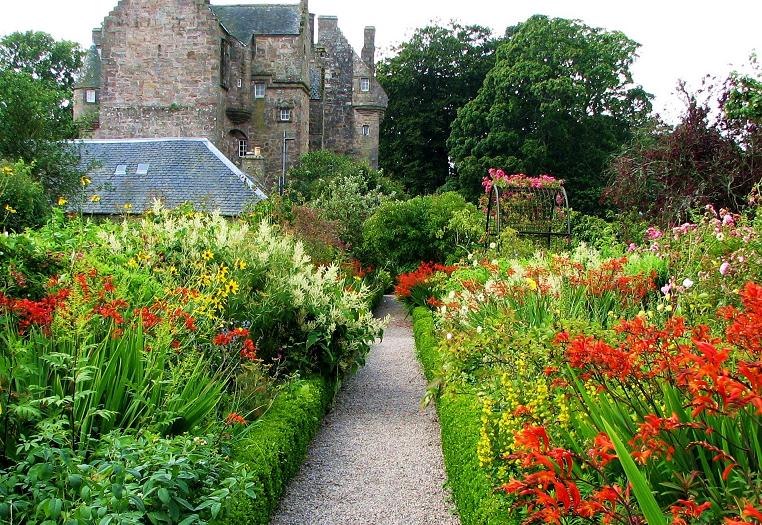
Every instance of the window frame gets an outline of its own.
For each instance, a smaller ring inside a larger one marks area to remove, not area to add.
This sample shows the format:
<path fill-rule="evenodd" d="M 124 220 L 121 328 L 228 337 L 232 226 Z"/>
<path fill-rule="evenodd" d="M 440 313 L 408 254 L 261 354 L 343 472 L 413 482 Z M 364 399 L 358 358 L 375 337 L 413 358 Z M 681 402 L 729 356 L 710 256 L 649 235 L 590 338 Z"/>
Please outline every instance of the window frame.
<path fill-rule="evenodd" d="M 281 107 L 283 108 L 279 108 L 278 119 L 279 122 L 290 122 L 292 119 L 292 110 L 291 108 Z M 286 118 L 283 118 L 285 114 Z"/>
<path fill-rule="evenodd" d="M 248 140 L 246 139 L 240 139 L 239 137 L 238 142 L 238 154 L 239 158 L 242 158 L 246 156 L 248 148 Z"/>
<path fill-rule="evenodd" d="M 85 102 L 89 104 L 96 104 L 97 102 L 97 91 L 94 89 L 86 89 L 85 92 Z M 92 95 L 92 100 L 90 100 L 90 95 Z"/>
<path fill-rule="evenodd" d="M 370 90 L 370 78 L 368 77 L 361 77 L 360 80 L 360 91 L 363 92 L 369 92 Z"/>
<path fill-rule="evenodd" d="M 362 136 L 369 137 L 370 135 L 370 125 L 366 124 L 364 124 L 361 129 L 362 131 Z"/>
<path fill-rule="evenodd" d="M 254 86 L 254 98 L 257 99 L 264 99 L 266 95 L 266 82 L 255 81 Z M 261 89 L 261 93 L 259 93 L 259 89 Z"/>

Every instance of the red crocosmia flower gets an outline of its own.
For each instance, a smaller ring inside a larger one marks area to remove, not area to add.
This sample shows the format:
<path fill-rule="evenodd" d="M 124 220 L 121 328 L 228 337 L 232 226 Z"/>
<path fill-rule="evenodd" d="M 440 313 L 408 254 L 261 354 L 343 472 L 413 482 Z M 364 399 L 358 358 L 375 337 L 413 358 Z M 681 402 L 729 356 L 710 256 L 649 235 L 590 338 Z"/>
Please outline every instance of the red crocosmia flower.
<path fill-rule="evenodd" d="M 221 333 L 217 335 L 216 335 L 213 341 L 214 344 L 219 346 L 223 346 L 228 344 L 229 343 L 228 334 L 226 333 Z"/>
<path fill-rule="evenodd" d="M 247 425 L 247 421 L 240 415 L 234 412 L 228 415 L 225 419 L 225 425 L 232 426 L 238 424 L 243 426 Z"/>
<path fill-rule="evenodd" d="M 180 341 L 178 340 L 173 340 L 171 343 L 171 348 L 175 349 L 179 349 L 181 345 Z"/>
<path fill-rule="evenodd" d="M 243 344 L 243 346 L 240 352 L 241 359 L 252 360 L 256 360 L 256 347 L 251 339 L 246 339 Z"/>

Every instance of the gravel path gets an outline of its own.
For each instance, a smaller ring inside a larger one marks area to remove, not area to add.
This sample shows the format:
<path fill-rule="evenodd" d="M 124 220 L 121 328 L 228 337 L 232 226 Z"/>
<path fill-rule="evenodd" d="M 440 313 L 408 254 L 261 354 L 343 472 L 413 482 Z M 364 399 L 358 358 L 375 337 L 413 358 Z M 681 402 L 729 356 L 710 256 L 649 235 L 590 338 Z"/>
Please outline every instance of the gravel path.
<path fill-rule="evenodd" d="M 415 356 L 410 322 L 403 307 L 392 296 L 386 296 L 378 311 L 379 316 L 392 315 L 383 340 L 372 349 L 365 366 L 345 383 L 311 446 L 307 459 L 286 491 L 271 525 L 393 525 L 459 525 L 459 519 L 450 512 L 452 505 L 443 485 L 446 481 L 440 444 L 439 424 L 433 406 L 421 410 L 420 403 L 427 386 Z"/>

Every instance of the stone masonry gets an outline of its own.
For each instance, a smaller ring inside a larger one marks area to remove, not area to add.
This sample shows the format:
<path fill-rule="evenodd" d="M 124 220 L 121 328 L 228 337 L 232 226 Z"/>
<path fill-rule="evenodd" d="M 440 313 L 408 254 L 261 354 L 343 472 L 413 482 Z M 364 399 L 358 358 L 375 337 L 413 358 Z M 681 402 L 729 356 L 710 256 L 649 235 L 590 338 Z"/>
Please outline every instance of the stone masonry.
<path fill-rule="evenodd" d="M 374 166 L 378 166 L 378 131 L 387 103 L 386 95 L 374 77 L 375 29 L 366 27 L 362 56 L 357 55 L 339 29 L 337 17 L 318 17 L 317 44 L 315 41 L 314 15 L 310 14 L 306 0 L 297 4 L 217 6 L 206 0 L 121 0 L 93 33 L 93 42 L 75 90 L 75 116 L 93 120 L 93 138 L 124 138 L 191 137 L 207 138 L 237 165 L 244 165 L 242 154 L 259 150 L 264 159 L 265 184 L 273 188 L 282 169 L 284 132 L 288 140 L 287 166 L 292 166 L 303 153 L 323 148 L 364 159 Z"/>

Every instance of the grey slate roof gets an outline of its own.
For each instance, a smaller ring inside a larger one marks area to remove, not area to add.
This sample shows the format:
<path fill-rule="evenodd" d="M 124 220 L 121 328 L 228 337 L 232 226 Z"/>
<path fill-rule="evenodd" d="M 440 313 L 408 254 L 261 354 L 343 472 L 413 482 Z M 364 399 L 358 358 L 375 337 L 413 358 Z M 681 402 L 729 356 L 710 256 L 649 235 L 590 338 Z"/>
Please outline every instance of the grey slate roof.
<path fill-rule="evenodd" d="M 83 64 L 78 78 L 74 85 L 75 88 L 101 88 L 101 58 L 95 45 L 94 45 L 89 48 L 84 58 Z"/>
<path fill-rule="evenodd" d="M 247 5 L 212 5 L 211 9 L 225 28 L 240 41 L 246 44 L 251 43 L 252 35 L 300 35 L 301 13 L 299 4 L 249 4 Z"/>
<path fill-rule="evenodd" d="M 248 205 L 267 197 L 254 181 L 243 173 L 206 139 L 194 138 L 171 138 L 167 139 L 129 139 L 83 140 L 74 142 L 80 153 L 80 169 L 89 169 L 88 176 L 93 182 L 86 188 L 85 202 L 81 206 L 82 213 L 115 215 L 125 213 L 125 204 L 131 204 L 130 213 L 141 213 L 151 208 L 155 199 L 160 199 L 166 208 L 174 208 L 186 202 L 192 203 L 199 209 L 210 211 L 218 210 L 223 215 L 230 216 L 239 215 Z M 146 175 L 137 174 L 138 164 L 150 164 Z M 126 165 L 126 175 L 115 174 L 118 165 Z M 100 202 L 95 203 L 90 200 L 91 195 L 99 195 Z"/>

